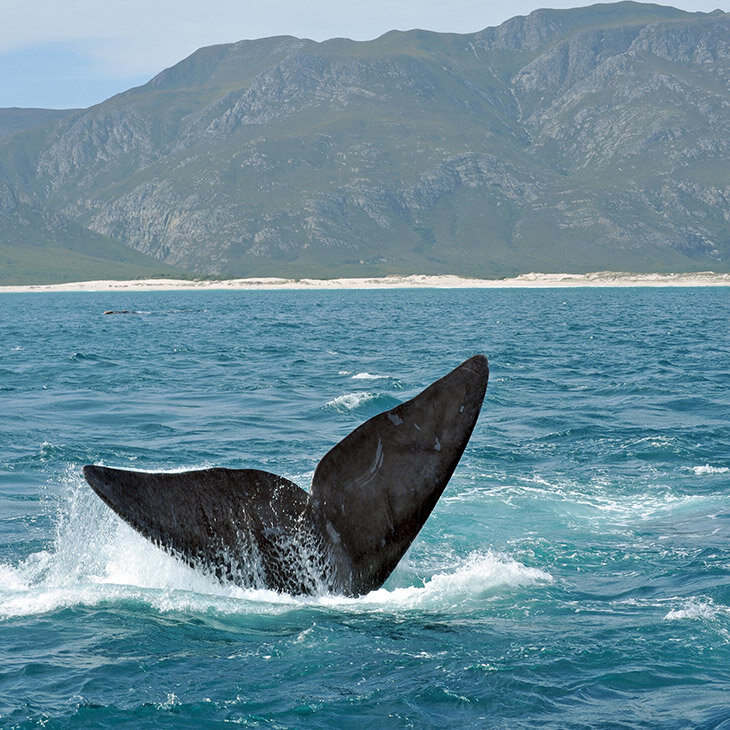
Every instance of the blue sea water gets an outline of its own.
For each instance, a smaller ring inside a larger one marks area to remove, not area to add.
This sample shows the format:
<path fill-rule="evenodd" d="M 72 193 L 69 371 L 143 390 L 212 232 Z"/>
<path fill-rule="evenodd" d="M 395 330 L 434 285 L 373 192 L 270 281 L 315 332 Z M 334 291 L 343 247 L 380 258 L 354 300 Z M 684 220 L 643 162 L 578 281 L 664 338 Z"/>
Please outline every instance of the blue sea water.
<path fill-rule="evenodd" d="M 0 294 L 0 728 L 207 728 L 231 723 L 260 728 L 730 728 L 730 293 L 727 288 L 75 293 Z M 476 352 L 489 355 L 491 372 L 484 409 L 461 463 L 422 532 L 383 588 L 363 597 L 295 597 L 222 585 L 163 554 L 113 515 L 84 483 L 79 470 L 86 462 L 153 471 L 215 466 L 259 468 L 281 474 L 306 488 L 320 456 L 364 419 L 402 402 Z M 110 308 L 135 313 L 104 316 Z"/>

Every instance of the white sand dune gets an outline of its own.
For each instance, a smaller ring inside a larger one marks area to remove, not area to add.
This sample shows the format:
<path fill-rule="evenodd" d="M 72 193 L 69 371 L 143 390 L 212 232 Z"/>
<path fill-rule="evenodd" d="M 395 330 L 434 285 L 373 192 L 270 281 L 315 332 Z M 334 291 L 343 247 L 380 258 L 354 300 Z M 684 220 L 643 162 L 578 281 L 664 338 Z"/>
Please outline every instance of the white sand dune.
<path fill-rule="evenodd" d="M 541 288 L 578 287 L 620 287 L 651 286 L 655 287 L 678 286 L 684 287 L 705 286 L 730 286 L 730 274 L 718 274 L 711 272 L 665 274 L 639 274 L 619 272 L 598 272 L 586 274 L 549 274 L 533 273 L 520 275 L 514 278 L 489 280 L 465 278 L 453 275 L 416 275 L 361 278 L 313 279 L 289 279 L 269 277 L 240 279 L 196 280 L 154 279 L 120 281 L 106 280 L 40 285 L 0 286 L 0 293 L 23 292 L 196 290 L 212 289 L 241 290 L 352 289 L 443 288 Z"/>

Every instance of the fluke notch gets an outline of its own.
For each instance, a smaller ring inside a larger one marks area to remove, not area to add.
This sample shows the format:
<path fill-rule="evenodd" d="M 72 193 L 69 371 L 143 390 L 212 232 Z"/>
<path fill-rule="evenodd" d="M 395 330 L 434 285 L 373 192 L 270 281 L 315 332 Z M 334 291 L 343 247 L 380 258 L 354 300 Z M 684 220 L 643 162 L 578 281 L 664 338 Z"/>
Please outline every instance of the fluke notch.
<path fill-rule="evenodd" d="M 310 494 L 281 476 L 258 470 L 217 468 L 177 473 L 138 472 L 90 465 L 82 469 L 87 482 L 109 507 L 151 541 L 190 564 L 245 587 L 262 587 L 294 594 L 330 592 L 359 596 L 383 585 L 424 524 L 446 486 L 463 453 L 479 415 L 488 382 L 488 364 L 485 356 L 477 354 L 407 401 L 364 422 L 328 452 L 315 469 Z"/>

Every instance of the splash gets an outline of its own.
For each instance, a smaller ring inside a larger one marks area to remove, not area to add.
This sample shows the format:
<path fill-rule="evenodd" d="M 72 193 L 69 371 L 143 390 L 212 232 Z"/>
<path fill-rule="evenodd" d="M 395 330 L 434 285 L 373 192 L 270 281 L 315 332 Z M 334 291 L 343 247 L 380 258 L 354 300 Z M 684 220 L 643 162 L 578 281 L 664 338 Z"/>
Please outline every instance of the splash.
<path fill-rule="evenodd" d="M 356 392 L 338 396 L 331 400 L 326 405 L 342 411 L 349 411 L 354 410 L 378 398 L 378 394 L 371 392 Z"/>
<path fill-rule="evenodd" d="M 366 613 L 381 612 L 461 610 L 480 603 L 497 592 L 552 582 L 552 577 L 542 570 L 525 566 L 508 556 L 490 551 L 472 553 L 464 558 L 455 560 L 453 569 L 433 573 L 419 585 L 379 589 L 357 599 L 323 593 L 313 596 L 294 596 L 260 588 L 243 588 L 230 584 L 222 584 L 214 577 L 196 570 L 154 546 L 115 515 L 75 476 L 70 476 L 58 512 L 56 534 L 52 545 L 48 550 L 35 553 L 16 565 L 0 564 L 0 619 L 41 614 L 78 606 L 90 607 L 129 601 L 146 605 L 160 612 L 243 614 L 276 614 L 307 608 Z M 416 573 L 429 574 L 426 566 L 416 566 Z"/>
<path fill-rule="evenodd" d="M 339 596 L 324 596 L 317 599 L 324 605 L 341 606 L 345 605 L 356 606 L 365 610 L 381 610 L 385 611 L 417 609 L 441 611 L 451 609 L 462 610 L 467 606 L 476 604 L 502 590 L 521 588 L 541 583 L 551 583 L 553 579 L 549 573 L 536 568 L 528 567 L 506 555 L 489 550 L 484 552 L 473 552 L 464 559 L 457 561 L 453 570 L 435 573 L 420 586 L 401 587 L 393 589 L 381 588 L 356 599 L 344 599 Z"/>
<path fill-rule="evenodd" d="M 91 605 L 128 598 L 139 598 L 147 591 L 197 591 L 213 593 L 222 587 L 213 579 L 198 573 L 183 563 L 163 553 L 113 514 L 78 478 L 75 470 L 66 479 L 57 514 L 54 540 L 48 550 L 32 554 L 17 565 L 0 565 L 0 617 L 37 614 L 78 605 Z"/>

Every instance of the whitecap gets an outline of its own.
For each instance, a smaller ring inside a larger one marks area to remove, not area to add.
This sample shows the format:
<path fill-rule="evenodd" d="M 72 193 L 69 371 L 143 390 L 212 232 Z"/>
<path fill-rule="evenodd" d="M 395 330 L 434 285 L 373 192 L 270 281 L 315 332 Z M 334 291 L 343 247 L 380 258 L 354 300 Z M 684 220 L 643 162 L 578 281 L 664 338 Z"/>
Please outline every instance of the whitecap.
<path fill-rule="evenodd" d="M 376 393 L 368 392 L 356 392 L 337 396 L 325 405 L 345 410 L 353 410 L 378 397 Z"/>
<path fill-rule="evenodd" d="M 730 609 L 726 606 L 716 604 L 710 599 L 691 598 L 680 608 L 670 610 L 664 617 L 665 620 L 678 620 L 689 619 L 712 620 L 719 615 L 730 616 Z"/>
<path fill-rule="evenodd" d="M 692 471 L 697 475 L 718 474 L 724 474 L 730 472 L 730 467 L 721 467 L 713 466 L 709 464 L 706 464 L 702 466 L 696 466 L 692 467 Z"/>
<path fill-rule="evenodd" d="M 173 691 L 167 694 L 166 700 L 160 703 L 155 703 L 155 707 L 160 710 L 171 710 L 182 704 L 177 695 Z"/>
<path fill-rule="evenodd" d="M 352 375 L 352 380 L 375 380 L 384 379 L 388 376 L 381 375 L 371 374 L 367 372 L 362 372 Z"/>

